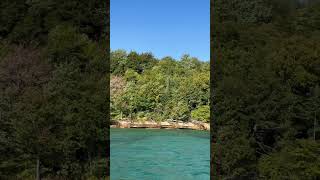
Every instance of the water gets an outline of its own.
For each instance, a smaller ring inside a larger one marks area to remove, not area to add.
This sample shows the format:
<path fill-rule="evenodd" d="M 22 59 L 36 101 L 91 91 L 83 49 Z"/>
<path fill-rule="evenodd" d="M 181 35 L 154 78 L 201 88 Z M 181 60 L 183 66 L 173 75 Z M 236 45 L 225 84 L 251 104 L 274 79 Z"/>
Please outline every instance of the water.
<path fill-rule="evenodd" d="M 110 151 L 111 149 L 110 166 L 111 180 L 209 180 L 210 166 L 210 153 L 209 132 L 202 131 L 182 130 L 145 129 L 111 129 L 111 140 Z"/>

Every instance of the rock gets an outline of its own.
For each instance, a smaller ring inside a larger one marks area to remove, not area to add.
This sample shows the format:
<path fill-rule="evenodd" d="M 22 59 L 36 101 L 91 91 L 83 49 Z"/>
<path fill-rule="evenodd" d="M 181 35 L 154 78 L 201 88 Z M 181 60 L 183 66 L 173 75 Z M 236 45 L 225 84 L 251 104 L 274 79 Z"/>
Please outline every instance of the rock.
<path fill-rule="evenodd" d="M 160 125 L 163 126 L 170 126 L 171 124 L 167 122 L 160 122 Z"/>
<path fill-rule="evenodd" d="M 126 121 L 119 121 L 118 123 L 118 127 L 121 128 L 130 128 L 130 122 Z"/>
<path fill-rule="evenodd" d="M 210 130 L 210 124 L 208 123 L 203 123 L 204 130 Z"/>
<path fill-rule="evenodd" d="M 160 122 L 161 129 L 162 128 L 172 128 L 172 124 L 169 124 L 171 123 L 164 121 L 166 122 Z"/>
<path fill-rule="evenodd" d="M 166 121 L 158 123 L 154 121 L 138 121 L 134 122 L 129 120 L 121 120 L 119 121 L 111 121 L 111 126 L 109 127 L 128 128 L 157 128 L 174 129 L 172 128 L 180 129 L 184 129 L 203 130 L 210 130 L 210 124 L 197 121 L 193 121 L 187 122 L 180 121 L 176 122 L 172 121 Z"/>

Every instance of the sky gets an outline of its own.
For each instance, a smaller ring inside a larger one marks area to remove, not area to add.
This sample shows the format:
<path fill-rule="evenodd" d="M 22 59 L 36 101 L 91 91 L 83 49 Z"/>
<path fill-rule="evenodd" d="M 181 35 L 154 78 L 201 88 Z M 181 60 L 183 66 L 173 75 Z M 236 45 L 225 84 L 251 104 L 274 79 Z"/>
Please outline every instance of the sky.
<path fill-rule="evenodd" d="M 208 61 L 210 54 L 210 0 L 110 0 L 110 38 L 111 50 L 123 49 L 128 52 L 133 51 L 140 52 L 150 52 L 157 58 L 162 58 L 166 56 L 170 56 L 176 59 L 180 59 L 183 54 L 188 54 L 201 60 Z"/>

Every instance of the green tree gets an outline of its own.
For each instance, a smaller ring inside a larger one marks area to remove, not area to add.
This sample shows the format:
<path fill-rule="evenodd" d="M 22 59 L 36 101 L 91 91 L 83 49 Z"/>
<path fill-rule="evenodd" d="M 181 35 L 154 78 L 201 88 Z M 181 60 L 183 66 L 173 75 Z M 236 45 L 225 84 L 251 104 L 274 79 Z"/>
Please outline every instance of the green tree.
<path fill-rule="evenodd" d="M 202 105 L 204 106 L 200 106 L 196 109 L 191 112 L 191 115 L 192 119 L 198 120 L 200 121 L 209 122 L 210 118 L 210 107 L 207 105 Z"/>
<path fill-rule="evenodd" d="M 311 140 L 297 140 L 296 142 L 288 143 L 288 145 L 284 147 L 279 151 L 272 153 L 269 155 L 265 155 L 260 159 L 259 164 L 259 169 L 261 173 L 261 179 L 301 179 L 302 177 L 305 179 L 315 179 L 320 176 L 320 168 L 319 151 L 320 147 L 319 143 L 315 142 Z"/>

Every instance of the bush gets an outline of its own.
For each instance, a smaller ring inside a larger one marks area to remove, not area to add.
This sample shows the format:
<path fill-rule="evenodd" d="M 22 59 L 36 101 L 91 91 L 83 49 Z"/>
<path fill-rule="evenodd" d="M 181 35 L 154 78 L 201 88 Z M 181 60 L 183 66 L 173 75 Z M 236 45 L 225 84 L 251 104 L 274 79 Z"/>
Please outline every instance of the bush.
<path fill-rule="evenodd" d="M 175 107 L 174 106 L 171 112 L 171 116 L 172 118 L 177 120 L 188 121 L 190 117 L 190 113 L 187 103 L 180 101 L 180 103 L 179 101 Z"/>
<path fill-rule="evenodd" d="M 196 109 L 191 112 L 191 115 L 192 119 L 205 122 L 209 122 L 210 120 L 210 107 L 207 105 L 202 105 L 204 106 L 200 106 Z"/>

